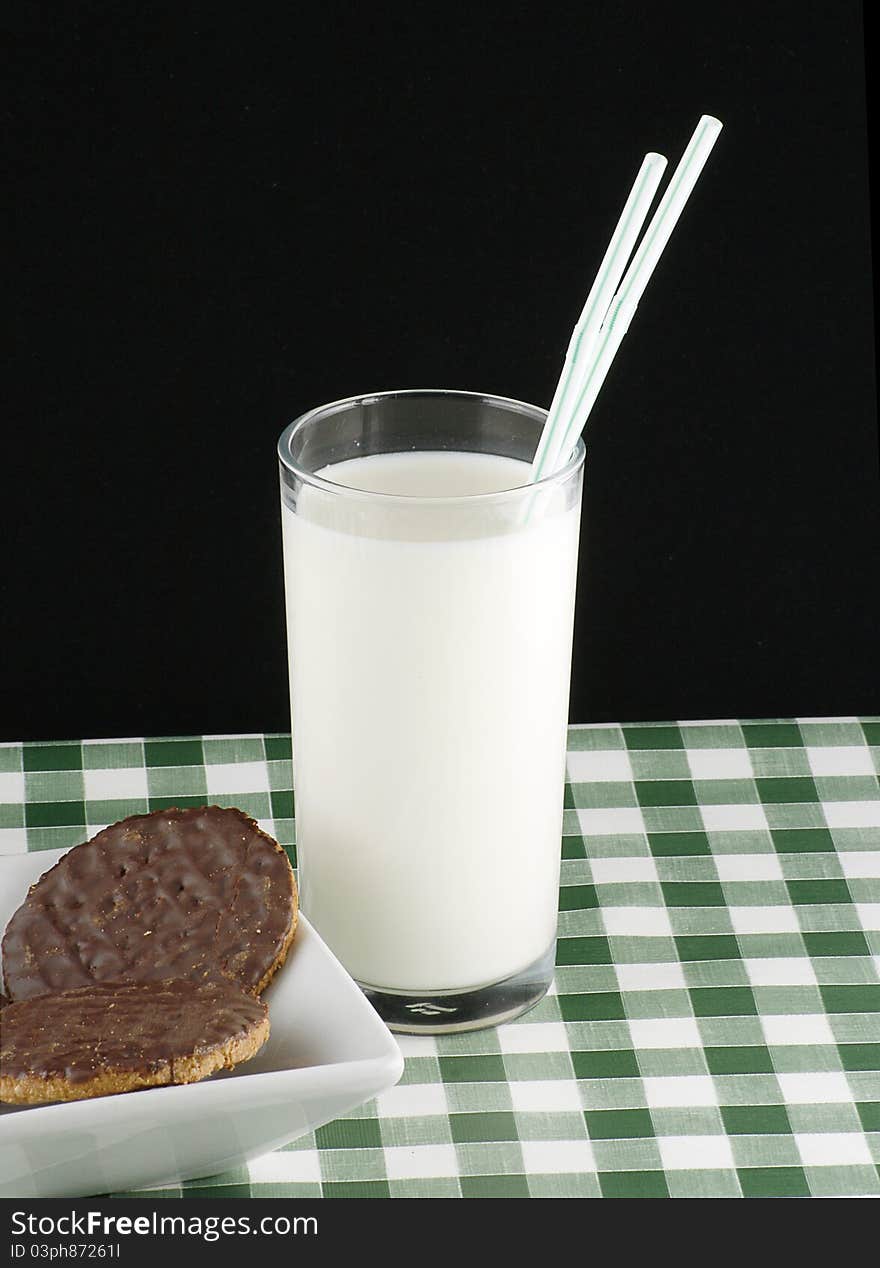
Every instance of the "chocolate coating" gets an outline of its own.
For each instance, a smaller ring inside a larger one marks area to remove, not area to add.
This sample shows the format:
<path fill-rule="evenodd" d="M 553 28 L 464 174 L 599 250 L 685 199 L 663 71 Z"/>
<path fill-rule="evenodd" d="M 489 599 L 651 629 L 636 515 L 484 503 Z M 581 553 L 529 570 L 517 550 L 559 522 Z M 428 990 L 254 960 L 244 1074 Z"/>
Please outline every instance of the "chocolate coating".
<path fill-rule="evenodd" d="M 0 1044 L 0 1078 L 16 1080 L 59 1078 L 76 1085 L 103 1076 L 150 1073 L 168 1065 L 174 1082 L 174 1062 L 215 1050 L 244 1035 L 266 1020 L 267 1010 L 263 1001 L 230 983 L 198 984 L 182 980 L 133 984 L 97 985 L 10 1004 L 4 1009 Z"/>
<path fill-rule="evenodd" d="M 73 849 L 31 887 L 26 899 L 9 921 L 2 943 L 4 986 L 11 1000 L 18 1001 L 105 981 L 140 982 L 181 977 L 197 982 L 230 980 L 251 991 L 261 991 L 285 956 L 295 928 L 297 909 L 293 872 L 282 848 L 239 810 L 208 806 L 191 809 L 167 809 L 125 819 Z"/>

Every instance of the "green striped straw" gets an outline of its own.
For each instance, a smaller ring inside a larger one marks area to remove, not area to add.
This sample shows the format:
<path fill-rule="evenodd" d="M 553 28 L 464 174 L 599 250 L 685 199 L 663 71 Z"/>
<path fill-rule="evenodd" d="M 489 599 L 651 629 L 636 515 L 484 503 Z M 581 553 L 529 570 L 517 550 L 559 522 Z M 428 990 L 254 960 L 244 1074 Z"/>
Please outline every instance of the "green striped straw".
<path fill-rule="evenodd" d="M 564 390 L 560 397 L 575 402 L 564 417 L 560 410 L 553 427 L 556 441 L 551 451 L 549 444 L 545 446 L 546 458 L 538 475 L 533 467 L 532 480 L 551 474 L 565 463 L 585 426 L 617 350 L 628 328 L 642 295 L 722 128 L 722 124 L 714 117 L 703 115 L 699 122 L 623 279 L 609 306 L 598 334 L 581 352 L 580 360 L 568 378 L 577 383 L 577 392 Z M 549 414 L 545 433 L 551 423 Z"/>
<path fill-rule="evenodd" d="M 530 478 L 533 482 L 556 468 L 560 449 L 567 432 L 572 410 L 583 386 L 583 376 L 590 366 L 593 347 L 633 249 L 667 164 L 667 158 L 650 152 L 644 158 L 570 340 L 563 367 L 533 461 Z"/>

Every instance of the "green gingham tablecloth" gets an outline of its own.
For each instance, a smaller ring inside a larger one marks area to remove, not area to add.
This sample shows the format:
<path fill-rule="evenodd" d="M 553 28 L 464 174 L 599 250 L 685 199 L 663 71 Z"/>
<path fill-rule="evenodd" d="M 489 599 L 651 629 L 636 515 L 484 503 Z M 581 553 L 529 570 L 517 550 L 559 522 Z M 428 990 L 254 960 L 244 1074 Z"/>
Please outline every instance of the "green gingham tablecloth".
<path fill-rule="evenodd" d="M 169 1196 L 686 1196 L 879 1195 L 880 1182 L 880 718 L 573 726 L 569 738 L 557 973 L 554 991 L 528 1015 L 496 1030 L 456 1037 L 403 1037 L 406 1072 L 400 1084 L 360 1110 L 236 1171 L 160 1192 Z M 148 809 L 216 801 L 248 810 L 294 854 L 294 812 L 288 736 L 264 735 L 0 746 L 0 853 L 71 846 L 111 821 Z"/>

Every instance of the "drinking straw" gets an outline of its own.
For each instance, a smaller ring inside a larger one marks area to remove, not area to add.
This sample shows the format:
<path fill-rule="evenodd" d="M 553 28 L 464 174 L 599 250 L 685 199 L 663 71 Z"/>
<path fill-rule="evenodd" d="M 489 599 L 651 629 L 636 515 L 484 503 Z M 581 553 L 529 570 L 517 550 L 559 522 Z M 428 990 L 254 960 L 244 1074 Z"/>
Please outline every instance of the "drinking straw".
<path fill-rule="evenodd" d="M 541 474 L 554 469 L 559 459 L 559 449 L 567 433 L 571 412 L 584 384 L 584 372 L 590 370 L 592 349 L 667 165 L 667 158 L 650 152 L 643 160 L 571 337 L 562 371 L 534 457 L 530 480 L 540 479 Z"/>
<path fill-rule="evenodd" d="M 559 420 L 563 438 L 557 449 L 557 458 L 553 467 L 545 466 L 544 473 L 548 475 L 565 463 L 585 425 L 618 348 L 627 330 L 645 289 L 722 128 L 722 124 L 714 117 L 703 115 L 676 169 L 617 292 L 612 300 L 602 327 L 589 352 L 589 364 L 583 368 L 580 391 L 567 420 Z"/>

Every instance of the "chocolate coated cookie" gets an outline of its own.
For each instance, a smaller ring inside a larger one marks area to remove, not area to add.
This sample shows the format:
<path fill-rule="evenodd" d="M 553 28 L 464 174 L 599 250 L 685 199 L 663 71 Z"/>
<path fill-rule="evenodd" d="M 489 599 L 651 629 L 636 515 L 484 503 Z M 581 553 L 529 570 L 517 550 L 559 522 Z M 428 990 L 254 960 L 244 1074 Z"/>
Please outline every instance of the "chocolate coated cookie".
<path fill-rule="evenodd" d="M 179 979 L 135 984 L 103 984 L 11 1003 L 4 1007 L 0 1040 L 0 1100 L 20 1104 L 81 1099 L 171 1083 L 189 1083 L 252 1057 L 269 1036 L 269 1019 L 264 1002 L 230 982 L 198 983 Z"/>
<path fill-rule="evenodd" d="M 24 902 L 11 918 L 2 941 L 3 975 L 7 994 L 13 1002 L 107 981 L 132 983 L 182 977 L 194 982 L 230 981 L 252 992 L 261 992 L 285 958 L 296 928 L 297 894 L 292 870 L 284 850 L 240 810 L 207 806 L 190 809 L 168 809 L 131 817 L 109 827 L 70 851 L 32 886 Z"/>

